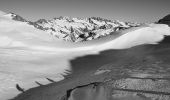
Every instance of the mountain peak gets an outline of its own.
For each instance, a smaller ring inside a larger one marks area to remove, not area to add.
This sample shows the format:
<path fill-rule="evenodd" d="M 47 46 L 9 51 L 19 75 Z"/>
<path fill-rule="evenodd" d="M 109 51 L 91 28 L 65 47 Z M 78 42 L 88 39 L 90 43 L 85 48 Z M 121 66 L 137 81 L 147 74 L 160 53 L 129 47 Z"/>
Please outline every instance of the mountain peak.
<path fill-rule="evenodd" d="M 86 41 L 95 39 L 109 35 L 116 31 L 123 30 L 128 28 L 135 27 L 139 26 L 140 24 L 131 23 L 129 22 L 123 22 L 116 20 L 110 20 L 99 17 L 81 18 L 73 18 L 66 16 L 61 16 L 57 18 L 54 18 L 50 20 L 42 19 L 40 19 L 34 22 L 28 21 L 22 17 L 14 13 L 9 13 L 4 16 L 11 18 L 10 19 L 17 21 L 24 22 L 25 22 L 33 26 L 38 29 L 46 32 L 60 39 L 67 41 L 75 42 Z"/>
<path fill-rule="evenodd" d="M 27 22 L 27 20 L 20 16 L 14 13 L 10 12 L 11 13 L 6 13 L 2 16 L 4 16 L 11 19 L 16 21 Z"/>
<path fill-rule="evenodd" d="M 131 27 L 135 27 L 140 25 L 141 24 L 137 24 L 128 22 L 123 22 L 116 20 L 115 21 L 109 20 L 102 18 L 98 17 L 82 18 L 73 18 L 65 16 L 59 16 L 61 17 L 50 19 L 52 20 L 41 19 L 35 22 L 31 22 L 31 25 L 35 25 L 33 26 L 39 29 L 47 32 L 60 39 L 63 39 L 67 41 L 77 42 L 81 41 L 85 41 L 99 38 L 110 34 L 116 31 L 129 28 Z"/>

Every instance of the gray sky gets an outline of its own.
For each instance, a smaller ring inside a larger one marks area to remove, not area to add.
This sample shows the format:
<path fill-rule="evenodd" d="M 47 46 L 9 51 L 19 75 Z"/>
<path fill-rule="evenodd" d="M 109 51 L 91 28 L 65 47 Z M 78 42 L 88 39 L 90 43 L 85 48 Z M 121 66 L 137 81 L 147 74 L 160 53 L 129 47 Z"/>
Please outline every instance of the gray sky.
<path fill-rule="evenodd" d="M 0 0 L 0 10 L 1 10 L 5 12 L 13 12 L 29 20 L 35 21 L 41 18 L 44 18 L 49 19 L 55 17 L 63 16 L 80 17 L 89 17 L 93 16 L 97 17 L 101 17 L 109 19 L 117 19 L 123 21 L 144 22 L 152 22 L 156 21 L 164 16 L 168 14 L 170 14 L 170 0 Z"/>

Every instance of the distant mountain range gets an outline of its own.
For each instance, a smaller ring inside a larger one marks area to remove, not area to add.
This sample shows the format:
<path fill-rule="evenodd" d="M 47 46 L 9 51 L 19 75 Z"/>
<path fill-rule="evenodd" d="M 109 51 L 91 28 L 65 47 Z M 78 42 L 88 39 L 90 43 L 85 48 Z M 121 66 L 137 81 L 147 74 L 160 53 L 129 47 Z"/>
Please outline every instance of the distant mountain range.
<path fill-rule="evenodd" d="M 13 13 L 8 13 L 10 14 L 5 15 L 10 17 L 14 20 L 29 23 L 27 24 L 32 25 L 36 28 L 45 31 L 50 34 L 60 39 L 67 41 L 75 42 L 86 41 L 95 39 L 100 38 L 107 35 L 113 34 L 113 32 L 126 29 L 133 27 L 137 27 L 143 25 L 140 23 L 127 22 L 123 22 L 116 20 L 110 20 L 98 17 L 84 18 L 77 18 L 65 17 L 61 16 L 57 18 L 54 18 L 50 20 L 43 19 L 39 19 L 39 20 L 34 22 L 30 21 L 29 21 L 18 15 Z M 168 24 L 170 27 L 170 15 L 168 15 L 158 21 L 157 23 L 162 24 Z"/>
<path fill-rule="evenodd" d="M 75 42 L 86 41 L 95 39 L 108 35 L 113 34 L 113 32 L 130 28 L 139 26 L 142 24 L 137 23 L 127 22 L 123 22 L 116 20 L 109 20 L 102 18 L 98 17 L 84 18 L 80 18 L 62 17 L 54 18 L 50 20 L 42 19 L 39 20 L 34 22 L 30 21 L 29 21 L 18 15 L 13 13 L 6 14 L 14 20 L 28 23 L 29 24 L 34 26 L 36 28 L 45 31 L 50 34 L 60 39 L 62 39 L 68 41 Z"/>

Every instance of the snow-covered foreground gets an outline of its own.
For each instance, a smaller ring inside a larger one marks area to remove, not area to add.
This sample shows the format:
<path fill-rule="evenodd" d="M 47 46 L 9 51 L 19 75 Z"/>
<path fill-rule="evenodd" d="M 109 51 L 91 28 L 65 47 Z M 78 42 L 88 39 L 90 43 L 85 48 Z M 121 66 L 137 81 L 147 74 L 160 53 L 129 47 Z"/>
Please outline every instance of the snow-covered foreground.
<path fill-rule="evenodd" d="M 142 27 L 138 29 L 132 30 L 124 34 L 117 35 L 108 37 L 105 37 L 101 39 L 78 43 L 70 43 L 59 40 L 44 32 L 36 29 L 32 26 L 28 25 L 27 23 L 21 22 L 17 22 L 12 20 L 6 16 L 1 15 L 0 20 L 0 83 L 0 100 L 4 100 L 9 99 L 15 96 L 19 93 L 15 87 L 16 83 L 17 84 L 26 89 L 38 86 L 35 81 L 39 82 L 43 84 L 51 83 L 44 78 L 50 78 L 56 81 L 63 79 L 61 75 L 67 70 L 71 70 L 71 66 L 69 64 L 69 60 L 73 59 L 76 57 L 83 56 L 89 54 L 96 54 L 103 50 L 114 49 L 124 49 L 143 44 L 155 44 L 163 39 L 165 35 L 170 35 L 170 29 L 167 25 L 155 24 L 148 25 L 148 27 Z"/>

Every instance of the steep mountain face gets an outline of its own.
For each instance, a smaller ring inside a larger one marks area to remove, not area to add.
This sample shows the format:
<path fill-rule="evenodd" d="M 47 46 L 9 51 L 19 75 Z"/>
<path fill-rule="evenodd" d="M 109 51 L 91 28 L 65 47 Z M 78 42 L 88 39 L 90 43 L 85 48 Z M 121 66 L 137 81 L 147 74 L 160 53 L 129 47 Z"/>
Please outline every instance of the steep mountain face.
<path fill-rule="evenodd" d="M 29 24 L 34 26 L 36 28 L 45 31 L 50 34 L 60 39 L 67 41 L 75 42 L 86 41 L 95 39 L 108 35 L 113 34 L 113 32 L 121 30 L 139 26 L 140 24 L 128 22 L 123 22 L 115 20 L 115 21 L 105 19 L 97 17 L 85 18 L 76 18 L 64 17 L 54 18 L 51 20 L 41 19 L 35 22 L 28 21 L 18 15 L 17 15 L 13 13 L 7 14 L 12 17 L 12 19 L 17 21 L 26 22 Z"/>

